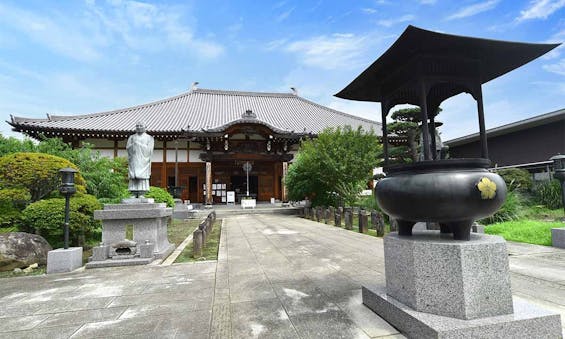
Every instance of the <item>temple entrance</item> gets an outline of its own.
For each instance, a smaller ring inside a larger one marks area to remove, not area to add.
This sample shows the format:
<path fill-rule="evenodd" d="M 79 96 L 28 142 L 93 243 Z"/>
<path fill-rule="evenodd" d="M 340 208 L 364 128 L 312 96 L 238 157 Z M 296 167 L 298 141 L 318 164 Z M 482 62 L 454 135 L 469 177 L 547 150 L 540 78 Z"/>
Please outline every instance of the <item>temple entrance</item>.
<path fill-rule="evenodd" d="M 190 176 L 188 180 L 188 199 L 192 202 L 197 202 L 198 200 L 198 181 L 196 176 Z"/>
<path fill-rule="evenodd" d="M 228 191 L 235 191 L 236 202 L 240 202 L 241 198 L 247 195 L 246 174 L 242 167 L 246 160 L 228 160 L 214 162 L 212 166 L 212 196 L 214 203 L 226 203 L 225 196 Z M 258 201 L 270 201 L 271 198 L 280 199 L 280 186 L 276 184 L 280 182 L 282 168 L 279 162 L 267 161 L 255 161 L 250 161 L 252 168 L 249 174 L 249 194 Z"/>
<path fill-rule="evenodd" d="M 240 202 L 241 198 L 242 197 L 246 196 L 247 191 L 247 187 L 246 176 L 231 176 L 231 181 L 230 185 L 231 185 L 233 191 L 235 191 L 236 197 L 236 202 Z M 257 200 L 258 192 L 258 177 L 250 174 L 249 179 L 249 195 Z"/>

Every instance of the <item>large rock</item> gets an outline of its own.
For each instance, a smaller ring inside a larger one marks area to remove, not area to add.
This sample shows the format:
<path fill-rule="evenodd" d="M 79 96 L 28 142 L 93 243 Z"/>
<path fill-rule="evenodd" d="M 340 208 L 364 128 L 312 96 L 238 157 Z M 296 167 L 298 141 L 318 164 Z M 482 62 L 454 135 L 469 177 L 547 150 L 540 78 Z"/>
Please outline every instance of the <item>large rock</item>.
<path fill-rule="evenodd" d="M 10 271 L 16 268 L 23 268 L 35 263 L 42 265 L 46 265 L 48 251 L 52 250 L 52 248 L 44 238 L 38 235 L 21 232 L 12 232 L 8 233 L 0 234 L 0 271 Z"/>

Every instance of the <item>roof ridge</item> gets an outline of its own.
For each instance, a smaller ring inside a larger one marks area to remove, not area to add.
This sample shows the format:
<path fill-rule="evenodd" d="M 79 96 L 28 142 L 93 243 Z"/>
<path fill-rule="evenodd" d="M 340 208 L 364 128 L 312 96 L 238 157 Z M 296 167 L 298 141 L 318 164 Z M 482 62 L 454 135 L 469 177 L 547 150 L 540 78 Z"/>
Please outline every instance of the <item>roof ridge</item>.
<path fill-rule="evenodd" d="M 262 92 L 250 91 L 228 90 L 208 89 L 202 88 L 198 88 L 194 90 L 193 89 L 192 93 L 198 93 L 228 95 L 256 96 L 263 96 L 286 97 L 296 97 L 298 96 L 292 93 L 280 92 Z"/>
<path fill-rule="evenodd" d="M 297 96 L 297 98 L 308 103 L 316 106 L 322 108 L 327 109 L 333 112 L 346 117 L 352 118 L 374 124 L 381 125 L 382 125 L 382 123 L 375 120 L 372 120 L 354 115 L 343 112 L 332 108 L 327 106 L 324 106 L 315 102 L 309 100 L 299 96 Z"/>

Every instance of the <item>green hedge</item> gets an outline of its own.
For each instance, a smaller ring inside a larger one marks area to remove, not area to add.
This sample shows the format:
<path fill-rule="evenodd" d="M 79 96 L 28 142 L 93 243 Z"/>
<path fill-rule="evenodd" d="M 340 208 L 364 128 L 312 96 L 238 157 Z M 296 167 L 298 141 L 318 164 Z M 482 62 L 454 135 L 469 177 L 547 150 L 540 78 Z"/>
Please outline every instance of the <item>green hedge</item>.
<path fill-rule="evenodd" d="M 27 189 L 21 188 L 12 188 L 8 189 L 0 189 L 0 228 L 13 228 L 17 226 L 21 217 L 21 212 L 31 200 L 31 196 Z"/>
<path fill-rule="evenodd" d="M 22 224 L 30 231 L 32 231 L 44 237 L 54 248 L 59 247 L 63 244 L 63 231 L 65 203 L 65 198 L 52 198 L 54 199 L 41 200 L 31 204 L 22 212 Z M 86 194 L 77 194 L 71 197 L 70 206 L 70 223 L 69 228 L 71 245 L 76 246 L 82 246 L 86 243 L 99 238 L 101 231 L 101 225 L 99 221 L 93 219 L 93 212 L 103 208 L 94 196 Z"/>
<path fill-rule="evenodd" d="M 147 192 L 144 196 L 147 198 L 152 198 L 154 199 L 156 203 L 166 203 L 168 207 L 173 207 L 174 205 L 174 200 L 171 194 L 164 189 L 157 187 L 151 186 L 149 192 Z"/>
<path fill-rule="evenodd" d="M 542 205 L 549 209 L 557 209 L 563 207 L 562 199 L 562 195 L 560 182 L 556 179 L 549 181 L 545 181 L 541 183 L 534 185 L 532 190 L 535 202 L 540 205 Z"/>
<path fill-rule="evenodd" d="M 509 191 L 517 190 L 526 191 L 531 189 L 533 181 L 532 180 L 532 176 L 527 170 L 518 168 L 499 169 L 497 172 L 504 180 L 506 184 Z"/>
<path fill-rule="evenodd" d="M 52 155 L 40 153 L 16 153 L 0 157 L 0 189 L 15 188 L 26 188 L 31 195 L 31 201 L 37 201 L 47 196 L 58 188 L 60 184 L 60 177 L 59 170 L 68 167 L 78 169 L 76 165 L 65 159 Z M 86 193 L 85 182 L 79 172 L 75 177 L 75 182 L 78 192 Z"/>

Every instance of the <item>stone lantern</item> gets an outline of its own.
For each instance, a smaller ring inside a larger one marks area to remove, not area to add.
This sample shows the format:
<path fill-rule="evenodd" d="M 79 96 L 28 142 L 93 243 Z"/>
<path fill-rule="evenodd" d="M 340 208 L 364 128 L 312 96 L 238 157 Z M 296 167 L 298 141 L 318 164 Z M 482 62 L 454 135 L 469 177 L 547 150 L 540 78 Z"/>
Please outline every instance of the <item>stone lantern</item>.
<path fill-rule="evenodd" d="M 76 189 L 74 181 L 75 175 L 78 171 L 72 168 L 64 168 L 59 171 L 61 175 L 61 185 L 59 189 L 60 193 L 65 196 L 65 211 L 64 234 L 64 249 L 68 249 L 69 237 L 69 226 L 70 204 L 70 196 L 76 193 Z"/>
<path fill-rule="evenodd" d="M 75 175 L 78 171 L 72 168 L 64 168 L 59 171 L 61 176 L 61 185 L 59 188 L 60 193 L 65 196 L 65 209 L 64 232 L 64 248 L 59 248 L 48 252 L 47 263 L 47 274 L 60 273 L 73 271 L 82 266 L 82 261 L 83 247 L 69 247 L 69 234 L 70 196 L 76 193 L 75 180 Z"/>

